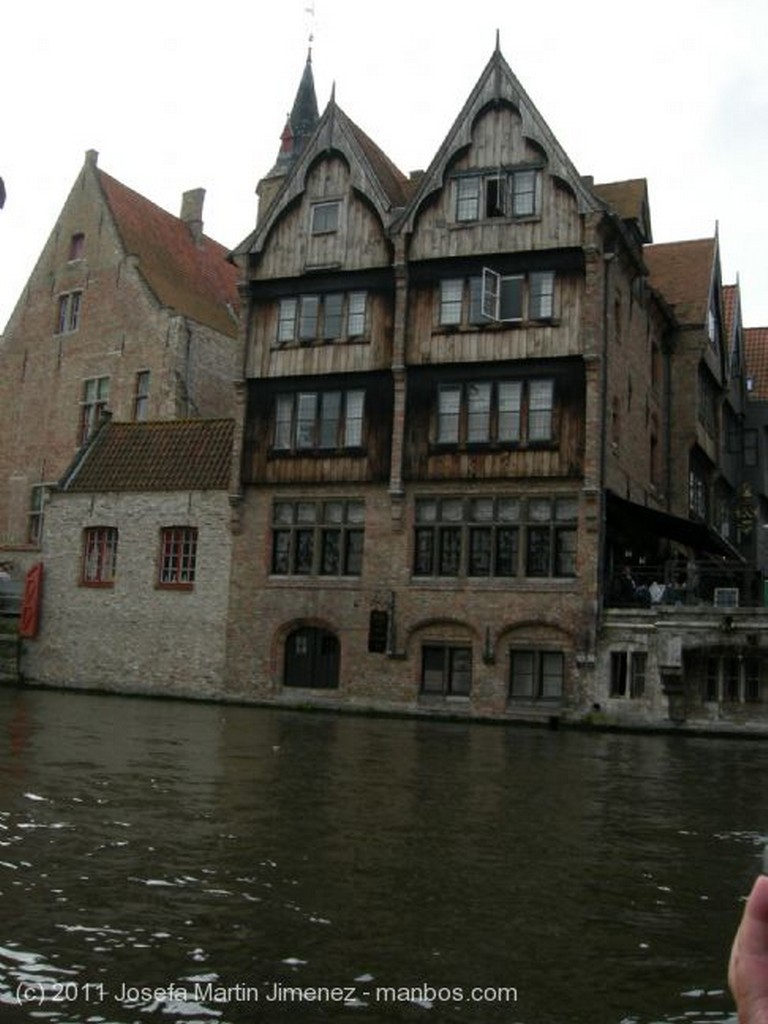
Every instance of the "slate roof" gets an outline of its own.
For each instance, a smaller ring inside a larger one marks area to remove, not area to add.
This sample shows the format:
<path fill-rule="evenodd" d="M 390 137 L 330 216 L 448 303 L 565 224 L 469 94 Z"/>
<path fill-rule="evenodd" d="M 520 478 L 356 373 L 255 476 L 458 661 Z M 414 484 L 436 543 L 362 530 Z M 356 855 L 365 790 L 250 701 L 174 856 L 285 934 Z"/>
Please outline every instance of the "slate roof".
<path fill-rule="evenodd" d="M 138 256 L 138 270 L 159 302 L 181 314 L 231 337 L 237 335 L 238 271 L 227 259 L 228 249 L 204 235 L 199 246 L 185 223 L 99 169 L 98 180 L 115 221 L 118 232 L 127 251 Z"/>
<path fill-rule="evenodd" d="M 650 283 L 673 308 L 678 321 L 682 324 L 706 325 L 710 293 L 717 256 L 717 239 L 713 238 L 647 245 L 643 250 L 643 256 L 649 271 Z"/>
<path fill-rule="evenodd" d="M 229 485 L 234 425 L 233 420 L 211 420 L 201 419 L 135 423 L 113 422 L 107 419 L 101 425 L 90 444 L 81 451 L 60 484 L 60 489 L 70 492 L 78 492 L 208 490 L 226 490 Z"/>
<path fill-rule="evenodd" d="M 768 327 L 760 327 L 758 328 L 745 328 L 744 333 L 746 374 L 752 381 L 752 386 L 749 392 L 749 399 L 759 401 L 768 401 Z"/>

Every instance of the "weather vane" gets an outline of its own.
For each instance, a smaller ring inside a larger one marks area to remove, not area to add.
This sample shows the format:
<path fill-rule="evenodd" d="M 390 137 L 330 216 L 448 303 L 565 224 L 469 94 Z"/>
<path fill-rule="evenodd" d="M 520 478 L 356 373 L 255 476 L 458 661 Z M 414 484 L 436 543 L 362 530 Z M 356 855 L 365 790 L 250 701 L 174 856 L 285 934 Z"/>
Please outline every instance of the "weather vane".
<path fill-rule="evenodd" d="M 309 30 L 308 35 L 310 48 L 314 40 L 315 18 L 315 7 L 314 0 L 310 0 L 309 4 L 304 8 L 304 12 L 308 17 L 308 22 Z"/>

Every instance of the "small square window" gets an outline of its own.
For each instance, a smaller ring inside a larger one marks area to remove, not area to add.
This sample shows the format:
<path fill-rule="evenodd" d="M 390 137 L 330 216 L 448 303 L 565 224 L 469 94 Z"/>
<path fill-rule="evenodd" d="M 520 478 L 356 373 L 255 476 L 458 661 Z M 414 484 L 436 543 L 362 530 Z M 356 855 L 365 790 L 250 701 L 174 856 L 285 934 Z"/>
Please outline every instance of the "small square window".
<path fill-rule="evenodd" d="M 336 232 L 338 230 L 340 207 L 340 202 L 331 202 L 319 203 L 312 206 L 312 218 L 311 231 L 313 235 Z"/>

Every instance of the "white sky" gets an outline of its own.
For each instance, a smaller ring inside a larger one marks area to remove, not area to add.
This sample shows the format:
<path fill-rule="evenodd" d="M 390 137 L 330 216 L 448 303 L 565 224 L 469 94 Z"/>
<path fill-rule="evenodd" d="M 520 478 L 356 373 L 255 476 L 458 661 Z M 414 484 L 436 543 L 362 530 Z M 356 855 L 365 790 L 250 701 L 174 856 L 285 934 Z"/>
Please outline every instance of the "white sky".
<path fill-rule="evenodd" d="M 494 49 L 497 28 L 504 56 L 578 169 L 600 181 L 647 177 L 655 242 L 711 236 L 718 222 L 725 283 L 740 279 L 745 325 L 768 326 L 768 3 L 764 0 L 596 0 L 514 3 L 510 0 L 471 0 L 466 5 L 438 0 L 313 0 L 295 0 L 134 0 L 129 6 L 99 0 L 5 0 L 0 27 L 0 168 L 9 195 L 0 216 L 0 329 L 5 326 L 90 148 L 99 151 L 99 167 L 176 215 L 184 189 L 205 187 L 205 233 L 232 248 L 249 233 L 256 217 L 255 184 L 274 164 L 284 123 L 303 71 L 310 31 L 314 32 L 313 67 L 321 112 L 335 82 L 337 103 L 406 172 L 428 166 Z"/>

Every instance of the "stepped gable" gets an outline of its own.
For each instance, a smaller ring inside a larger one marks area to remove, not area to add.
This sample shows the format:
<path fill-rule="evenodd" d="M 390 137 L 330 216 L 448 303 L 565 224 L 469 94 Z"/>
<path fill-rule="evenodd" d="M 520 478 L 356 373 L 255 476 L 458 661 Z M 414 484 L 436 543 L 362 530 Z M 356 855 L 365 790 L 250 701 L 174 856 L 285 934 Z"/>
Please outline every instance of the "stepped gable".
<path fill-rule="evenodd" d="M 87 447 L 79 456 L 60 485 L 60 489 L 70 492 L 87 492 L 201 490 L 226 490 L 229 485 L 234 425 L 232 420 L 209 420 L 199 419 L 143 423 L 117 423 L 106 419 Z"/>
<path fill-rule="evenodd" d="M 680 324 L 706 324 L 711 290 L 717 262 L 717 238 L 712 238 L 649 245 L 643 248 L 643 257 L 649 270 L 649 279 L 651 284 L 674 310 Z"/>
<path fill-rule="evenodd" d="M 115 221 L 116 227 L 127 252 L 138 257 L 138 270 L 159 302 L 185 316 L 233 338 L 237 335 L 237 311 L 239 302 L 237 288 L 238 272 L 227 260 L 228 249 L 202 234 L 199 245 L 187 224 L 99 169 L 98 180 Z"/>

